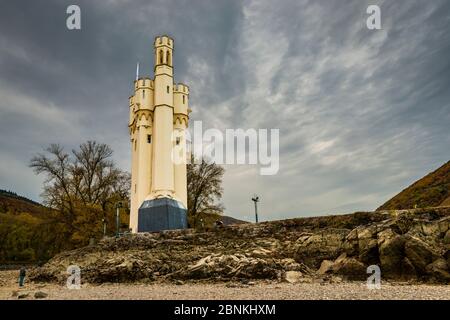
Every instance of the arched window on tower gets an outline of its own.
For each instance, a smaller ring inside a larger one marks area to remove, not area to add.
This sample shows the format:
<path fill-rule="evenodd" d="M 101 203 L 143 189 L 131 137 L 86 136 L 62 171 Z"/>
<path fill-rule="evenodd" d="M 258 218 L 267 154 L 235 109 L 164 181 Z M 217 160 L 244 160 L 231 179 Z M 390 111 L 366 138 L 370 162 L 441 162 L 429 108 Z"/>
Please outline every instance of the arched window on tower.
<path fill-rule="evenodd" d="M 168 65 L 171 65 L 171 58 L 170 51 L 167 51 L 166 62 Z"/>
<path fill-rule="evenodd" d="M 163 64 L 163 52 L 161 49 L 159 52 L 159 56 L 160 60 L 159 63 L 162 64 Z"/>

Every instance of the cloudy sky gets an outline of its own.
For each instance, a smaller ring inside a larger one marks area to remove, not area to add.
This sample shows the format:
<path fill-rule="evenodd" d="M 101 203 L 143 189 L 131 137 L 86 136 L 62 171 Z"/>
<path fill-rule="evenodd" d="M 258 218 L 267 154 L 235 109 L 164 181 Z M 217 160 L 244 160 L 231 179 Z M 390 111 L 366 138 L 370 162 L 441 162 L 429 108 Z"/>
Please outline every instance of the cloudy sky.
<path fill-rule="evenodd" d="M 175 40 L 175 80 L 190 85 L 191 120 L 202 120 L 204 128 L 280 128 L 280 170 L 275 176 L 261 176 L 256 165 L 226 166 L 223 201 L 228 215 L 244 219 L 253 219 L 252 193 L 261 195 L 260 215 L 263 220 L 374 209 L 411 183 L 450 159 L 450 0 L 363 1 L 359 0 L 201 1 L 192 0 L 168 1 L 61 1 L 12 1 L 0 0 L 0 186 L 39 201 L 43 178 L 35 175 L 28 165 L 30 158 L 50 143 L 59 143 L 70 149 L 91 138 L 113 146 L 115 163 L 125 170 L 130 170 L 130 151 L 128 129 L 128 98 L 131 94 L 136 62 L 140 61 L 142 75 L 153 76 L 153 38 L 161 34 L 170 34 Z M 81 9 L 81 30 L 69 31 L 66 27 L 66 7 L 77 3 Z M 366 9 L 370 3 L 381 7 L 382 30 L 368 30 Z"/>

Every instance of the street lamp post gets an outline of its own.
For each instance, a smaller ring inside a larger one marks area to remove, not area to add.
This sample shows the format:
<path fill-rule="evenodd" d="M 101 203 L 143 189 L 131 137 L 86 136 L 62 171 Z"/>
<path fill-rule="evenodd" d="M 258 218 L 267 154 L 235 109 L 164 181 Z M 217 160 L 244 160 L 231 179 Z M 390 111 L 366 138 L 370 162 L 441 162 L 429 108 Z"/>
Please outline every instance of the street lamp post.
<path fill-rule="evenodd" d="M 254 201 L 255 209 L 255 217 L 256 223 L 258 223 L 258 219 L 257 204 L 259 201 L 259 197 L 255 194 L 253 198 L 252 197 L 252 201 Z"/>
<path fill-rule="evenodd" d="M 104 218 L 102 219 L 103 225 L 103 235 L 105 238 L 106 234 L 106 219 Z"/>
<path fill-rule="evenodd" d="M 122 206 L 122 202 L 117 202 L 116 205 L 116 238 L 120 237 L 119 236 L 120 220 L 120 209 Z"/>

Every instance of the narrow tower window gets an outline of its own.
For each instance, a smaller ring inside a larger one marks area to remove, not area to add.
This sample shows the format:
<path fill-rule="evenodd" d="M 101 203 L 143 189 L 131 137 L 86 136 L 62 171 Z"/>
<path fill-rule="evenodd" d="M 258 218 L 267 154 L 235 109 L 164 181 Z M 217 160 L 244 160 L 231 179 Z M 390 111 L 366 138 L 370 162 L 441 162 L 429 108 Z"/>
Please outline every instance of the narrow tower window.
<path fill-rule="evenodd" d="M 171 92 L 170 91 L 170 87 L 168 85 L 167 87 L 167 93 Z"/>
<path fill-rule="evenodd" d="M 136 152 L 137 144 L 137 140 L 135 140 L 134 143 L 134 149 Z"/>
<path fill-rule="evenodd" d="M 169 65 L 171 65 L 170 53 L 168 50 L 167 53 L 166 59 L 167 61 L 165 62 Z"/>
<path fill-rule="evenodd" d="M 151 135 L 147 135 L 147 142 L 150 143 L 151 143 Z"/>
<path fill-rule="evenodd" d="M 183 104 L 185 104 L 185 96 L 183 94 L 183 98 L 182 101 L 183 99 Z"/>
<path fill-rule="evenodd" d="M 145 90 L 143 90 L 142 95 L 143 98 L 145 98 Z"/>
<path fill-rule="evenodd" d="M 176 137 L 176 145 L 179 145 L 180 143 L 180 137 Z"/>
<path fill-rule="evenodd" d="M 161 49 L 159 52 L 160 62 L 160 64 L 163 64 L 163 52 Z"/>

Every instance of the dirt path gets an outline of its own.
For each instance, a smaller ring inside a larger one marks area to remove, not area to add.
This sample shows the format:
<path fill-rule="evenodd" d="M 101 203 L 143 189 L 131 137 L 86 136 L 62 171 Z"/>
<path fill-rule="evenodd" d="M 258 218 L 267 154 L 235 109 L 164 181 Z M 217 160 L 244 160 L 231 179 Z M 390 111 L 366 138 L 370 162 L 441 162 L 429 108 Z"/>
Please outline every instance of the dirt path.
<path fill-rule="evenodd" d="M 160 283 L 150 284 L 111 284 L 95 285 L 83 284 L 80 290 L 71 289 L 53 284 L 33 284 L 27 283 L 25 287 L 19 290 L 16 281 L 17 271 L 1 271 L 0 276 L 0 299 L 18 299 L 17 294 L 29 293 L 28 299 L 34 299 L 34 293 L 38 291 L 44 292 L 49 295 L 46 299 L 173 299 L 221 299 L 225 300 L 230 299 L 248 300 L 257 299 L 382 299 L 450 299 L 450 285 L 406 285 L 385 283 L 380 290 L 368 290 L 365 284 L 356 282 L 333 284 L 307 283 L 294 284 L 270 282 L 257 282 L 251 285 L 244 285 L 236 283 L 200 284 L 184 284 L 180 285 Z M 16 296 L 12 294 L 17 291 Z"/>

